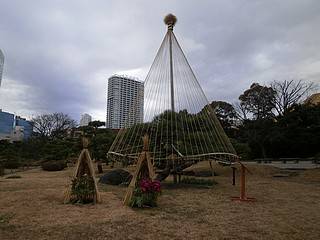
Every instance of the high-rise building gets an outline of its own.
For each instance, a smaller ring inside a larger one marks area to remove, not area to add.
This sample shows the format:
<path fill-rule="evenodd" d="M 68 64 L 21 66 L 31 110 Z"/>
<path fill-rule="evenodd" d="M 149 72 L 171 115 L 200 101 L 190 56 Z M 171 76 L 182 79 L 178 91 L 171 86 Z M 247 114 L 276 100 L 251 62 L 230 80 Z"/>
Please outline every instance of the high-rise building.
<path fill-rule="evenodd" d="M 113 75 L 108 79 L 107 100 L 107 107 L 106 126 L 107 128 L 118 129 L 131 126 L 137 123 L 143 123 L 143 115 L 144 93 L 144 85 L 141 81 L 125 76 Z"/>
<path fill-rule="evenodd" d="M 82 115 L 81 114 L 80 125 L 81 126 L 88 126 L 89 124 L 92 120 L 92 119 L 91 115 L 90 115 L 86 113 Z"/>
<path fill-rule="evenodd" d="M 1 50 L 0 48 L 0 85 L 1 87 L 2 77 L 3 72 L 4 60 L 4 55 Z"/>

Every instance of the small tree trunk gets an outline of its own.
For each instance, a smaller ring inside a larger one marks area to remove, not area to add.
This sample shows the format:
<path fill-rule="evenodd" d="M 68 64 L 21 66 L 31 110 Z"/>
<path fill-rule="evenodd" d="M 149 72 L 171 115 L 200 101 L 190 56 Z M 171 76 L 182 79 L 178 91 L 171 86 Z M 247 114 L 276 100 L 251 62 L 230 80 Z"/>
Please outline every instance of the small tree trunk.
<path fill-rule="evenodd" d="M 101 161 L 98 161 L 97 163 L 98 173 L 103 173 L 102 165 Z"/>
<path fill-rule="evenodd" d="M 265 147 L 264 148 L 263 144 L 259 145 L 261 146 L 261 149 L 263 158 L 266 158 L 266 154 Z"/>
<path fill-rule="evenodd" d="M 174 184 L 177 184 L 178 180 L 177 182 L 177 169 L 175 159 L 173 159 L 173 166 L 172 170 L 173 176 L 173 180 Z"/>
<path fill-rule="evenodd" d="M 173 177 L 174 184 L 177 184 L 177 174 L 175 173 L 174 172 Z"/>

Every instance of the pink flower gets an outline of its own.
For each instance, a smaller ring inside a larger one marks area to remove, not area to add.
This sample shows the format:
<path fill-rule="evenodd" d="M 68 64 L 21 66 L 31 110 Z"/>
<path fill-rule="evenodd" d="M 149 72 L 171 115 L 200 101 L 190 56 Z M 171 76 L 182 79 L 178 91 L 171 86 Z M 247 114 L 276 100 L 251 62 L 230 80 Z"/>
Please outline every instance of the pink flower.
<path fill-rule="evenodd" d="M 142 179 L 140 183 L 140 187 L 143 192 L 145 192 L 150 191 L 151 181 L 152 180 L 146 179 Z"/>
<path fill-rule="evenodd" d="M 157 180 L 153 181 L 149 179 L 142 179 L 140 182 L 139 187 L 140 187 L 142 192 L 160 192 L 161 190 L 161 185 L 160 181 Z"/>
<path fill-rule="evenodd" d="M 161 184 L 158 180 L 152 181 L 149 179 L 148 179 L 145 178 L 141 180 L 139 186 L 142 192 L 160 192 L 161 190 Z"/>
<path fill-rule="evenodd" d="M 156 180 L 152 182 L 152 187 L 153 191 L 158 192 L 162 191 L 161 190 L 161 185 L 160 181 Z"/>

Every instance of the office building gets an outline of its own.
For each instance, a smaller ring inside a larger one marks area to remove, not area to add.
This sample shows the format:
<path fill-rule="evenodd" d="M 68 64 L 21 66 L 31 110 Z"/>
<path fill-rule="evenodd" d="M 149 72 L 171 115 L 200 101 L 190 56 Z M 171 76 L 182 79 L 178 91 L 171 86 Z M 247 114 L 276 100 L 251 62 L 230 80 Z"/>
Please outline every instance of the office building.
<path fill-rule="evenodd" d="M 26 140 L 30 137 L 31 137 L 33 130 L 33 126 L 32 122 L 28 121 L 25 119 L 8 112 L 4 112 L 0 109 L 0 140 L 7 140 L 11 142 L 14 141 L 21 141 Z"/>
<path fill-rule="evenodd" d="M 13 131 L 14 127 L 14 118 L 15 120 L 14 114 L 9 113 L 7 112 L 3 112 L 1 109 L 0 111 L 0 140 L 9 140 L 11 139 L 11 135 Z"/>
<path fill-rule="evenodd" d="M 107 98 L 107 106 L 106 127 L 113 129 L 127 128 L 137 123 L 143 123 L 143 115 L 144 93 L 144 84 L 140 81 L 127 76 L 113 75 L 108 79 Z"/>
<path fill-rule="evenodd" d="M 89 114 L 85 113 L 86 114 L 81 115 L 80 124 L 80 126 L 88 126 L 89 124 L 92 120 L 92 118 Z"/>
<path fill-rule="evenodd" d="M 32 122 L 18 116 L 16 116 L 15 121 L 15 132 L 20 131 L 20 134 L 24 135 L 22 136 L 23 140 L 27 140 L 30 136 L 31 137 L 33 130 L 33 124 Z"/>

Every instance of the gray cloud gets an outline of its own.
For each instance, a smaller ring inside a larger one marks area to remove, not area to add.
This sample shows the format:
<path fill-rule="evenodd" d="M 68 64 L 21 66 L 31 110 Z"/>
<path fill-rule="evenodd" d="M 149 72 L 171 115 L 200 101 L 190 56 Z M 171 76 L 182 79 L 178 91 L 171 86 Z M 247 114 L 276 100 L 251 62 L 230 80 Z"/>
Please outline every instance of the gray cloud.
<path fill-rule="evenodd" d="M 281 80 L 294 78 L 320 82 L 320 34 L 318 30 L 320 23 L 320 1 L 305 1 L 293 0 L 271 1 L 143 1 L 136 1 L 0 1 L 0 47 L 5 55 L 4 79 L 0 91 L 0 108 L 29 117 L 36 114 L 45 112 L 62 111 L 78 119 L 83 112 L 91 113 L 98 119 L 104 120 L 106 80 L 111 74 L 121 72 L 135 75 L 143 79 L 149 69 L 166 31 L 162 18 L 171 11 L 179 17 L 175 33 L 209 99 L 224 100 L 233 102 L 254 81 L 266 83 L 275 79 Z"/>

